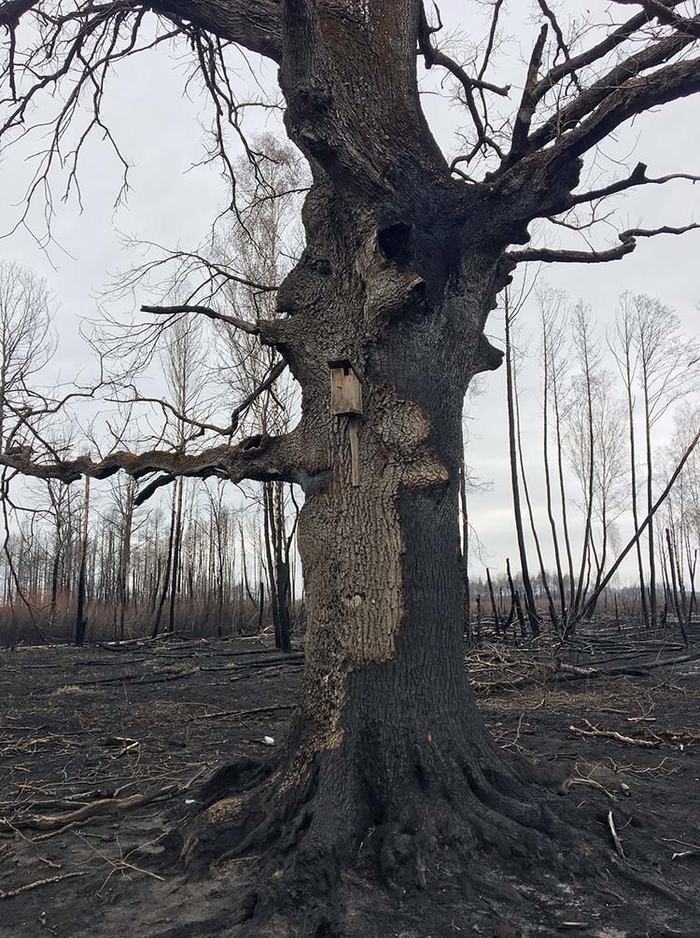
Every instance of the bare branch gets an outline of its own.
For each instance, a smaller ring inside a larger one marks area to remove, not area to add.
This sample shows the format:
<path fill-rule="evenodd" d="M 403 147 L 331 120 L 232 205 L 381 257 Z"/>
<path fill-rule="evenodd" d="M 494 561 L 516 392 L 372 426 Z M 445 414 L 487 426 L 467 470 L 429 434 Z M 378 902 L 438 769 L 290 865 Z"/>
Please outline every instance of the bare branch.
<path fill-rule="evenodd" d="M 529 136 L 528 150 L 538 149 L 573 128 L 587 117 L 591 122 L 599 120 L 603 112 L 612 114 L 615 110 L 619 115 L 615 123 L 605 124 L 607 128 L 579 153 L 588 149 L 626 119 L 652 107 L 697 90 L 694 80 L 698 73 L 697 63 L 687 62 L 679 63 L 641 78 L 641 73 L 665 63 L 677 55 L 693 41 L 691 37 L 674 34 L 643 48 L 638 52 L 628 57 L 583 91 L 568 105 L 558 111 Z M 627 109 L 629 113 L 622 117 L 622 112 Z M 570 134 L 563 139 L 569 141 Z"/>
<path fill-rule="evenodd" d="M 476 78 L 469 76 L 463 68 L 449 56 L 432 45 L 430 34 L 436 30 L 429 26 L 424 8 L 421 6 L 418 34 L 419 51 L 423 56 L 426 68 L 429 69 L 434 65 L 442 66 L 459 81 L 464 91 L 465 101 L 477 133 L 477 141 L 469 157 L 463 158 L 467 163 L 483 145 L 489 146 L 502 158 L 502 152 L 498 144 L 488 135 L 474 98 L 474 89 L 489 91 L 506 97 L 510 89 L 509 85 L 500 87 L 484 81 L 481 77 Z M 451 171 L 455 171 L 453 162 Z"/>
<path fill-rule="evenodd" d="M 700 39 L 700 23 L 696 18 L 692 20 L 679 15 L 661 0 L 615 0 L 616 3 L 626 5 L 641 5 L 650 18 L 657 18 L 659 22 L 671 26 L 679 32 Z"/>
<path fill-rule="evenodd" d="M 700 176 L 684 173 L 675 173 L 660 177 L 653 178 L 646 176 L 647 165 L 639 162 L 629 177 L 604 187 L 586 192 L 572 195 L 571 205 L 595 201 L 640 185 L 661 185 L 673 180 L 680 179 L 688 180 L 694 182 L 700 182 Z"/>
<path fill-rule="evenodd" d="M 238 427 L 240 417 L 254 402 L 259 396 L 271 388 L 287 367 L 287 362 L 279 361 L 271 368 L 267 377 L 242 400 L 231 412 L 231 421 L 227 428 L 195 419 L 184 414 L 171 404 L 160 398 L 145 397 L 141 395 L 134 389 L 133 397 L 127 401 L 117 400 L 116 403 L 145 403 L 156 404 L 173 415 L 180 421 L 196 428 L 200 431 L 200 435 L 208 431 L 224 436 L 232 436 Z"/>
<path fill-rule="evenodd" d="M 532 51 L 525 84 L 519 108 L 515 120 L 511 144 L 511 149 L 505 161 L 506 166 L 510 165 L 518 159 L 527 149 L 528 137 L 537 102 L 534 93 L 536 87 L 548 30 L 548 26 L 544 23 Z"/>
<path fill-rule="evenodd" d="M 553 66 L 538 83 L 533 92 L 534 99 L 538 102 L 565 77 L 590 65 L 604 57 L 632 36 L 649 21 L 650 17 L 645 13 L 640 13 L 633 17 L 613 31 L 597 44 L 560 64 Z"/>
<path fill-rule="evenodd" d="M 562 52 L 565 62 L 570 65 L 571 61 L 571 57 L 569 49 L 560 26 L 554 13 L 545 0 L 538 0 L 539 5 L 543 13 L 549 21 L 556 36 L 557 40 L 558 49 Z M 575 84 L 579 88 L 578 80 L 575 69 L 571 69 L 570 73 Z"/>
<path fill-rule="evenodd" d="M 648 238 L 661 234 L 669 234 L 680 235 L 692 230 L 700 229 L 700 223 L 692 223 L 683 227 L 675 227 L 665 226 L 655 229 L 629 229 L 620 233 L 618 237 L 621 243 L 618 247 L 602 251 L 586 251 L 534 248 L 518 251 L 506 252 L 505 260 L 516 263 L 533 262 L 596 263 L 622 259 L 636 248 L 636 239 L 640 237 Z"/>
<path fill-rule="evenodd" d="M 503 0 L 495 0 L 492 16 L 488 39 L 481 66 L 477 78 L 482 79 L 488 66 L 491 54 L 493 50 L 498 22 Z"/>
<path fill-rule="evenodd" d="M 670 477 L 663 491 L 653 505 L 646 517 L 633 536 L 619 555 L 615 562 L 594 592 L 589 598 L 580 616 L 584 618 L 594 610 L 597 600 L 619 568 L 620 565 L 629 552 L 639 539 L 652 520 L 656 512 L 668 496 L 675 482 L 692 453 L 700 441 L 700 428 L 691 440 Z"/>
<path fill-rule="evenodd" d="M 466 92 L 471 92 L 474 88 L 492 92 L 501 96 L 508 96 L 510 85 L 498 86 L 484 80 L 480 77 L 469 76 L 463 67 L 445 53 L 433 46 L 429 36 L 437 30 L 429 26 L 423 9 L 418 35 L 419 49 L 424 58 L 426 68 L 430 69 L 433 65 L 440 65 L 445 68 L 459 80 Z"/>
<path fill-rule="evenodd" d="M 9 467 L 25 475 L 43 479 L 56 479 L 68 484 L 86 476 L 98 479 L 108 478 L 121 470 L 137 480 L 152 472 L 163 472 L 169 475 L 205 478 L 217 475 L 236 482 L 247 479 L 265 481 L 299 481 L 303 474 L 324 467 L 313 465 L 308 449 L 303 450 L 294 432 L 277 436 L 256 435 L 247 438 L 236 446 L 222 446 L 211 448 L 197 454 L 187 454 L 154 450 L 138 454 L 126 451 L 114 452 L 95 462 L 88 454 L 69 460 L 41 462 L 27 454 L 0 454 L 0 465 Z"/>
<path fill-rule="evenodd" d="M 199 314 L 211 319 L 222 321 L 252 335 L 259 335 L 261 331 L 260 324 L 251 323 L 241 319 L 221 313 L 209 307 L 192 305 L 180 305 L 163 307 L 159 306 L 142 305 L 140 311 L 148 313 L 167 316 L 175 316 L 179 314 L 190 313 Z"/>

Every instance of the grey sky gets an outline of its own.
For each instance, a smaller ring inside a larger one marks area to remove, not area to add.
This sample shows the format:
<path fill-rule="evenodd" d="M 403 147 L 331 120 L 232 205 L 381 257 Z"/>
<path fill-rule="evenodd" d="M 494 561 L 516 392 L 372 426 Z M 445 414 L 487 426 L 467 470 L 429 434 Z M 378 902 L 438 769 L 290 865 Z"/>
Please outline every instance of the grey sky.
<path fill-rule="evenodd" d="M 60 184 L 56 183 L 53 233 L 68 255 L 54 247 L 48 259 L 24 230 L 1 242 L 2 257 L 29 265 L 46 278 L 59 303 L 59 359 L 64 380 L 88 369 L 88 349 L 78 338 L 78 318 L 96 316 L 95 296 L 117 270 L 126 268 L 136 259 L 122 248 L 119 232 L 171 246 L 191 247 L 201 242 L 226 196 L 217 166 L 190 167 L 204 154 L 200 123 L 209 121 L 195 82 L 184 95 L 188 59 L 159 49 L 124 63 L 112 80 L 105 102 L 105 117 L 133 166 L 128 204 L 113 212 L 112 203 L 118 187 L 118 165 L 105 144 L 95 137 L 84 154 L 80 181 L 85 211 L 81 214 L 74 200 L 60 203 Z M 676 309 L 688 333 L 698 337 L 700 231 L 681 238 L 667 237 L 641 243 L 631 256 L 613 264 L 551 266 L 541 280 L 566 290 L 574 301 L 580 298 L 591 304 L 602 332 L 610 321 L 619 294 L 625 290 L 653 294 Z M 484 394 L 475 401 L 469 461 L 476 476 L 493 484 L 490 493 L 472 496 L 472 519 L 495 567 L 513 548 L 506 456 L 503 372 L 487 375 Z M 608 179 L 621 177 L 638 159 L 648 164 L 650 175 L 699 171 L 696 154 L 700 153 L 700 101 L 695 96 L 645 115 L 604 145 L 597 164 Z M 616 200 L 617 216 L 592 236 L 597 247 L 616 244 L 615 232 L 629 226 L 684 225 L 698 217 L 700 187 L 680 181 L 661 187 L 648 187 Z M 510 109 L 517 102 L 535 27 L 529 2 L 510 2 L 503 46 L 489 77 L 498 83 L 512 82 Z M 5 153 L 0 178 L 0 216 L 3 231 L 11 226 L 26 181 L 28 148 L 17 148 Z M 535 502 L 542 507 L 538 475 L 539 415 L 535 362 L 531 375 L 522 374 L 523 420 L 530 435 L 526 440 Z M 436 134 L 452 156 L 458 151 L 453 131 L 466 124 L 465 114 L 429 93 L 423 98 Z M 479 4 L 445 0 L 440 5 L 447 30 L 459 29 L 465 40 L 485 32 Z M 257 81 L 274 92 L 274 69 L 251 56 L 233 63 L 241 89 L 253 89 Z M 579 17 L 587 9 L 594 20 L 605 17 L 610 6 L 599 3 L 576 4 L 568 2 L 558 6 Z M 497 310 L 487 330 L 500 337 L 502 324 Z M 437 75 L 423 76 L 426 91 L 435 91 Z M 618 21 L 628 10 L 624 7 L 613 10 Z"/>

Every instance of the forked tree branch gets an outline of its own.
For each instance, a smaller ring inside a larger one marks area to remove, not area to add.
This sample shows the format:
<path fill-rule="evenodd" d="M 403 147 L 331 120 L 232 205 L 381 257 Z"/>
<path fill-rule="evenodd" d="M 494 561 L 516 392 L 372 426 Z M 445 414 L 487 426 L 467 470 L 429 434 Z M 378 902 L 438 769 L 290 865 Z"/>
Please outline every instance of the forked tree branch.
<path fill-rule="evenodd" d="M 700 39 L 700 23 L 696 18 L 691 20 L 678 14 L 671 8 L 672 4 L 668 4 L 659 0 L 614 0 L 621 5 L 638 5 L 642 7 L 650 18 L 657 18 L 659 22 L 671 26 L 679 32 Z"/>
<path fill-rule="evenodd" d="M 527 149 L 528 137 L 537 102 L 534 93 L 537 83 L 548 31 L 547 25 L 543 24 L 531 54 L 526 80 L 519 108 L 515 118 L 510 151 L 505 161 L 505 166 L 512 165 Z"/>
<path fill-rule="evenodd" d="M 418 35 L 419 51 L 423 56 L 426 68 L 430 69 L 434 65 L 442 66 L 452 74 L 462 85 L 466 93 L 470 94 L 474 89 L 478 89 L 491 92 L 500 96 L 508 96 L 510 85 L 499 86 L 485 80 L 481 77 L 470 76 L 465 69 L 443 51 L 435 47 L 431 41 L 430 35 L 437 30 L 429 26 L 425 12 L 422 7 Z"/>
<path fill-rule="evenodd" d="M 171 404 L 160 398 L 145 397 L 141 395 L 133 388 L 133 397 L 125 401 L 121 399 L 112 400 L 116 403 L 123 404 L 146 403 L 158 405 L 162 410 L 170 413 L 178 420 L 190 426 L 197 428 L 199 437 L 208 431 L 223 436 L 230 437 L 236 432 L 241 415 L 249 408 L 260 395 L 271 388 L 287 367 L 287 362 L 282 360 L 278 362 L 270 369 L 268 375 L 231 411 L 231 421 L 228 426 L 224 427 L 195 419 L 184 414 Z"/>
<path fill-rule="evenodd" d="M 674 180 L 681 179 L 693 182 L 700 182 L 700 176 L 686 173 L 675 173 L 660 177 L 650 177 L 646 175 L 647 168 L 646 164 L 639 162 L 629 177 L 600 188 L 581 193 L 574 193 L 571 198 L 571 207 L 579 204 L 596 201 L 640 185 L 661 185 Z"/>
<path fill-rule="evenodd" d="M 631 38 L 653 18 L 645 11 L 634 16 L 609 34 L 600 42 L 565 61 L 552 67 L 538 83 L 533 92 L 534 99 L 538 102 L 553 88 L 569 75 L 593 64 L 611 53 L 616 48 Z M 684 0 L 673 0 L 678 3 Z"/>
<path fill-rule="evenodd" d="M 626 121 L 652 108 L 700 91 L 700 57 L 674 63 L 658 69 L 649 75 L 643 75 L 625 81 L 574 129 L 564 135 L 562 141 L 553 148 L 553 152 L 570 160 L 583 155 L 608 136 Z"/>
<path fill-rule="evenodd" d="M 655 229 L 644 229 L 638 228 L 625 230 L 619 234 L 620 246 L 601 251 L 586 251 L 540 248 L 534 248 L 508 252 L 504 256 L 506 261 L 517 263 L 529 262 L 566 263 L 598 263 L 621 259 L 636 249 L 636 238 L 647 238 L 662 234 L 680 235 L 692 230 L 700 229 L 700 223 L 692 223 L 683 227 L 675 227 L 665 226 Z"/>
<path fill-rule="evenodd" d="M 282 18 L 283 0 L 147 0 L 144 6 L 170 19 L 179 19 L 220 38 L 240 45 L 247 49 L 279 62 L 282 56 Z"/>
<path fill-rule="evenodd" d="M 654 106 L 696 91 L 697 66 L 687 62 L 679 62 L 645 76 L 641 73 L 667 63 L 693 42 L 692 37 L 673 34 L 647 46 L 625 59 L 588 87 L 583 89 L 569 104 L 562 108 L 531 134 L 528 141 L 528 151 L 540 149 L 553 140 L 560 138 L 568 141 L 579 124 L 587 119 L 586 130 L 598 125 L 602 114 L 608 115 L 608 129 L 578 152 L 583 153 L 625 120 Z M 578 139 L 584 140 L 586 133 L 579 133 Z M 546 89 L 540 84 L 543 94 Z"/>

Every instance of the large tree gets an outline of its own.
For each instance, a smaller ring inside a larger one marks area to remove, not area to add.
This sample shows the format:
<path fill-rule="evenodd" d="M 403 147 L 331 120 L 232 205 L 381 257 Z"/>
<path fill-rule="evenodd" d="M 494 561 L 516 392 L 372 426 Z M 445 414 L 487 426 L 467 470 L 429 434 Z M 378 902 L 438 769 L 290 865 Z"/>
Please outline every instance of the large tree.
<path fill-rule="evenodd" d="M 80 92 L 90 95 L 97 127 L 103 127 L 100 105 L 111 63 L 174 33 L 190 41 L 217 109 L 217 125 L 237 116 L 223 64 L 223 46 L 232 42 L 278 63 L 287 134 L 307 158 L 313 181 L 302 212 L 307 241 L 301 259 L 277 291 L 277 316 L 254 324 L 214 309 L 183 305 L 170 312 L 223 317 L 275 347 L 302 388 L 302 414 L 296 429 L 279 437 L 257 436 L 192 455 L 180 452 L 115 452 L 100 461 L 4 454 L 1 462 L 25 473 L 69 482 L 83 475 L 103 478 L 121 469 L 138 479 L 156 472 L 146 490 L 179 475 L 296 482 L 305 490 L 298 535 L 309 611 L 303 696 L 283 760 L 272 765 L 237 764 L 221 772 L 205 791 L 212 803 L 193 826 L 182 849 L 187 859 L 252 852 L 266 856 L 278 914 L 290 896 L 286 917 L 302 933 L 332 935 L 333 905 L 302 919 L 297 897 L 331 889 L 344 869 L 370 862 L 391 883 L 424 885 L 456 871 L 460 884 L 493 894 L 510 858 L 528 854 L 534 862 L 561 865 L 569 828 L 526 766 L 507 762 L 483 726 L 464 674 L 463 633 L 465 618 L 458 517 L 463 396 L 475 373 L 498 367 L 502 357 L 483 336 L 486 319 L 519 262 L 610 262 L 633 252 L 638 238 L 683 230 L 670 228 L 622 230 L 617 245 L 597 251 L 527 247 L 529 226 L 537 219 L 562 218 L 626 189 L 671 181 L 649 177 L 641 162 L 630 175 L 586 192 L 579 188 L 585 159 L 627 120 L 700 90 L 700 60 L 692 56 L 700 21 L 675 0 L 619 0 L 636 9 L 626 21 L 572 31 L 540 0 L 542 22 L 510 118 L 491 119 L 487 102 L 496 99 L 502 115 L 509 89 L 487 80 L 504 4 L 496 0 L 482 58 L 469 68 L 440 48 L 438 23 L 430 20 L 420 0 L 42 0 L 10 0 L 0 5 L 0 23 L 8 29 L 3 134 L 10 137 L 21 128 L 35 99 L 59 85 L 62 105 L 54 124 L 53 153 L 80 109 Z M 448 71 L 473 125 L 464 154 L 449 163 L 429 129 L 419 96 L 418 65 Z M 335 416 L 330 405 L 330 361 L 349 361 L 362 385 L 363 415 Z M 249 907 L 254 934 L 273 934 L 259 923 L 270 907 L 261 897 Z M 359 435 L 359 480 L 352 477 L 350 435 Z M 159 18 L 161 33 L 139 36 L 150 13 Z"/>

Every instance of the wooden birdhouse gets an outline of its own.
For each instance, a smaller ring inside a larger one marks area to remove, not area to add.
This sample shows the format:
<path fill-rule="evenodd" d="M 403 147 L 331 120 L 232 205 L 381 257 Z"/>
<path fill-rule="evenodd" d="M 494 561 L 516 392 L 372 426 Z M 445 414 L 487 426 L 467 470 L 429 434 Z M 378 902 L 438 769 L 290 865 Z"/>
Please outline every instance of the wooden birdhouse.
<path fill-rule="evenodd" d="M 351 466 L 351 485 L 358 488 L 360 481 L 359 458 L 359 418 L 363 412 L 361 382 L 350 361 L 346 359 L 339 359 L 328 362 L 331 374 L 331 406 L 332 414 L 337 418 L 346 417 L 350 444 Z"/>
<path fill-rule="evenodd" d="M 346 415 L 359 415 L 363 414 L 362 397 L 362 388 L 361 383 L 350 361 L 346 359 L 338 359 L 329 362 L 331 377 L 331 407 L 333 415 L 337 416 Z"/>

